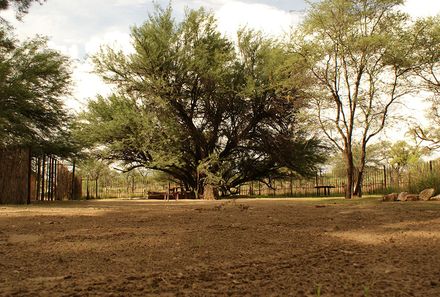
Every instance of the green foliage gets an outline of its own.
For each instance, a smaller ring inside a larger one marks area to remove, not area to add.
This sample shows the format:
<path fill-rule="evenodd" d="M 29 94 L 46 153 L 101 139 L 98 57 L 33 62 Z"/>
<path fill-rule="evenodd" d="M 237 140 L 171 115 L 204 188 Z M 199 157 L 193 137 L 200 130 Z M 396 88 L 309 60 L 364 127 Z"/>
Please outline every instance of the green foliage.
<path fill-rule="evenodd" d="M 404 141 L 398 141 L 390 147 L 389 154 L 389 163 L 395 170 L 399 172 L 403 169 L 407 169 L 408 168 L 413 167 L 421 162 L 421 158 L 424 153 L 424 151 L 415 146 L 411 146 Z"/>
<path fill-rule="evenodd" d="M 408 29 L 409 16 L 398 11 L 398 7 L 404 0 L 324 0 L 313 4 L 304 22 L 292 43 L 291 47 L 298 57 L 294 65 L 305 70 L 310 81 L 307 85 L 307 94 L 310 99 L 310 108 L 315 117 L 315 121 L 332 145 L 344 155 L 348 183 L 346 196 L 351 199 L 355 176 L 355 146 L 359 143 L 360 149 L 358 184 L 356 186 L 356 194 L 361 194 L 362 173 L 366 165 L 367 144 L 381 132 L 393 117 L 392 108 L 402 97 L 411 91 L 409 80 L 415 64 L 413 56 L 415 44 Z"/>
<path fill-rule="evenodd" d="M 88 179 L 95 180 L 99 179 L 104 176 L 107 175 L 111 175 L 109 166 L 106 162 L 101 160 L 96 160 L 95 158 L 91 158 L 89 159 L 82 159 L 78 164 L 79 170 L 78 170 L 81 176 Z"/>
<path fill-rule="evenodd" d="M 440 45 L 440 16 L 432 17 L 418 20 L 414 25 L 411 32 L 416 42 L 415 58 L 418 64 L 417 70 L 417 74 L 422 80 L 423 85 L 427 90 L 432 92 L 436 96 L 440 96 L 440 78 L 438 72 L 440 68 L 440 53 L 438 49 Z"/>
<path fill-rule="evenodd" d="M 70 68 L 68 59 L 59 53 L 47 47 L 47 40 L 43 38 L 36 38 L 20 43 L 9 36 L 9 28 L 0 28 L 0 103 L 2 107 L 0 111 L 0 147 L 19 145 L 31 146 L 35 151 L 48 150 L 56 154 L 63 154 L 70 150 L 68 142 L 69 132 L 69 117 L 63 105 L 62 97 L 68 95 L 71 79 Z"/>
<path fill-rule="evenodd" d="M 433 188 L 435 189 L 435 193 L 439 194 L 440 192 L 440 174 L 437 172 L 432 172 L 429 174 L 414 174 L 415 179 L 411 181 L 408 191 L 412 193 L 419 193 L 424 190 L 429 188 Z"/>
<path fill-rule="evenodd" d="M 427 115 L 431 122 L 430 127 L 424 127 L 418 126 L 413 129 L 414 134 L 421 140 L 426 142 L 431 149 L 438 149 L 440 146 L 440 131 L 439 127 L 440 121 L 439 105 L 440 101 L 440 51 L 438 50 L 440 46 L 440 16 L 428 18 L 419 20 L 414 24 L 412 33 L 416 41 L 418 46 L 414 52 L 418 64 L 416 71 L 418 87 L 423 89 L 431 94 L 430 101 L 432 105 Z"/>
<path fill-rule="evenodd" d="M 366 157 L 365 164 L 366 168 L 376 168 L 380 167 L 384 165 L 388 165 L 389 154 L 390 148 L 392 144 L 388 141 L 382 141 L 367 146 L 366 151 Z M 336 153 L 330 160 L 332 168 L 333 173 L 337 176 L 341 177 L 346 175 L 347 170 L 347 166 L 344 157 L 341 153 Z M 361 147 L 359 143 L 354 143 L 353 148 L 353 153 L 354 165 L 357 171 L 361 167 Z"/>
<path fill-rule="evenodd" d="M 172 11 L 170 7 L 164 9 L 158 8 L 143 25 L 132 29 L 132 39 L 135 52 L 129 55 L 107 48 L 94 58 L 97 70 L 105 80 L 117 87 L 117 92 L 108 98 L 98 98 L 90 103 L 78 124 L 79 137 L 93 148 L 98 149 L 101 157 L 124 161 L 127 170 L 140 166 L 161 171 L 180 181 L 188 188 L 195 189 L 202 188 L 207 181 L 223 184 L 225 190 L 248 181 L 279 174 L 281 168 L 286 167 L 305 175 L 313 173 L 317 163 L 323 161 L 323 149 L 318 141 L 299 130 L 296 120 L 298 108 L 303 105 L 301 92 L 285 83 L 290 78 L 284 64 L 292 57 L 277 41 L 264 38 L 261 34 L 251 31 L 239 31 L 237 47 L 219 33 L 213 15 L 202 9 L 188 12 L 183 21 L 179 23 L 172 18 Z M 197 169 L 209 160 L 215 163 L 210 162 L 209 171 Z"/>

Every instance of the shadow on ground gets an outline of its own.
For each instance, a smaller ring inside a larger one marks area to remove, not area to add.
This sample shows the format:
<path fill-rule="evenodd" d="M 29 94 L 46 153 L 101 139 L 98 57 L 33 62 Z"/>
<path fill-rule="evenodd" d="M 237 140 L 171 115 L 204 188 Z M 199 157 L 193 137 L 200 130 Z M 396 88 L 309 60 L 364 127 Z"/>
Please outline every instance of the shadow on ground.
<path fill-rule="evenodd" d="M 91 296 L 102 295 L 125 296 L 166 295 L 173 296 L 209 296 L 216 295 L 251 296 L 440 296 L 440 204 L 431 202 L 397 203 L 380 203 L 376 197 L 359 201 L 278 199 L 201 202 L 194 201 L 164 202 L 136 201 L 96 201 L 55 203 L 25 207 L 0 207 L 0 294 L 22 296 Z"/>

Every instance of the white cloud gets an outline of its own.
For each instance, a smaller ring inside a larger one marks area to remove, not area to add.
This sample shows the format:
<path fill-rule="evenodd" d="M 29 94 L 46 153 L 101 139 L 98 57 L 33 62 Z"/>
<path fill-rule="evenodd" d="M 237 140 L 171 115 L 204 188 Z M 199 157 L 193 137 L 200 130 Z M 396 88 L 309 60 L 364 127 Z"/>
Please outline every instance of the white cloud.
<path fill-rule="evenodd" d="M 411 15 L 411 16 L 416 17 L 423 17 L 434 16 L 440 13 L 440 1 L 438 0 L 407 0 L 403 8 L 403 10 Z"/>
<path fill-rule="evenodd" d="M 93 66 L 89 58 L 83 62 L 77 62 L 73 73 L 74 87 L 74 98 L 70 99 L 67 103 L 70 108 L 77 110 L 84 108 L 88 100 L 95 97 L 99 94 L 104 96 L 111 93 L 111 89 L 109 85 L 105 84 L 103 80 L 97 75 L 93 73 Z"/>
<path fill-rule="evenodd" d="M 301 20 L 301 14 L 290 13 L 272 6 L 261 4 L 253 4 L 236 1 L 225 1 L 215 13 L 218 20 L 219 30 L 231 37 L 235 37 L 237 30 L 242 27 L 246 27 L 258 30 L 268 35 L 275 36 L 281 36 L 289 32 L 292 27 L 298 25 Z"/>
<path fill-rule="evenodd" d="M 72 58 L 75 66 L 73 77 L 75 81 L 74 92 L 75 100 L 68 100 L 68 106 L 77 109 L 90 98 L 94 98 L 98 94 L 108 94 L 110 89 L 99 77 L 92 73 L 93 69 L 90 60 L 86 57 L 96 53 L 103 43 L 128 53 L 133 51 L 129 35 L 129 27 L 134 24 L 139 24 L 146 20 L 148 14 L 153 6 L 152 0 L 77 0 L 73 1 L 59 0 L 51 0 L 41 6 L 34 5 L 21 23 L 15 20 L 15 14 L 11 11 L 2 12 L 2 16 L 11 21 L 16 28 L 17 35 L 21 38 L 27 38 L 40 34 L 50 36 L 49 46 L 58 50 Z M 262 31 L 266 34 L 279 36 L 290 31 L 291 26 L 296 26 L 302 19 L 302 13 L 290 13 L 285 9 L 303 8 L 305 4 L 303 0 L 278 0 L 274 1 L 266 0 L 174 0 L 172 2 L 177 19 L 181 18 L 185 7 L 196 8 L 203 6 L 213 11 L 218 20 L 219 29 L 229 37 L 235 38 L 237 30 L 244 26 Z M 438 14 L 440 10 L 440 0 L 407 0 L 404 10 L 416 17 L 422 17 Z M 164 6 L 168 5 L 168 0 L 156 0 L 160 5 Z"/>
<path fill-rule="evenodd" d="M 132 53 L 134 50 L 131 42 L 130 33 L 120 31 L 116 29 L 115 30 L 111 30 L 103 34 L 92 36 L 84 45 L 85 53 L 88 55 L 93 55 L 99 52 L 100 48 L 104 46 L 108 46 L 116 50 L 121 50 L 126 53 Z"/>
<path fill-rule="evenodd" d="M 74 60 L 82 58 L 80 56 L 80 52 L 79 45 L 75 43 L 70 45 L 65 44 L 65 45 L 58 44 L 54 42 L 51 40 L 49 40 L 48 43 L 48 47 L 49 47 L 58 51 Z"/>

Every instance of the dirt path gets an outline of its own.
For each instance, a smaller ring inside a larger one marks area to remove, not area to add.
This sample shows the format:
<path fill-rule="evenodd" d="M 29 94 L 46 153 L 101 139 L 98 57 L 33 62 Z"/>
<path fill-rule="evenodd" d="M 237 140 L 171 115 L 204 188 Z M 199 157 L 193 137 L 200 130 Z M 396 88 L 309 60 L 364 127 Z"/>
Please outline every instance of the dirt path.
<path fill-rule="evenodd" d="M 327 200 L 326 201 L 296 200 L 244 200 L 233 202 L 199 202 L 103 201 L 69 202 L 17 207 L 0 207 L 0 296 L 147 296 L 151 295 L 176 296 L 440 296 L 440 203 L 381 203 L 374 199 L 351 202 Z"/>

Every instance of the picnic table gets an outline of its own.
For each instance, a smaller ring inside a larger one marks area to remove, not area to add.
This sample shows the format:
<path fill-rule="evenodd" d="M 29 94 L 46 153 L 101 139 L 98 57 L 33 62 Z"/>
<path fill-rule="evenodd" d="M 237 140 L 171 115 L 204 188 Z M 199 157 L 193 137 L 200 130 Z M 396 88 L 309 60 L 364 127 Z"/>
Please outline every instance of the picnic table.
<path fill-rule="evenodd" d="M 330 196 L 330 189 L 335 188 L 335 186 L 327 185 L 322 185 L 320 186 L 315 186 L 316 190 L 316 192 L 317 196 L 321 196 L 321 189 L 325 190 L 324 191 L 324 196 Z"/>

